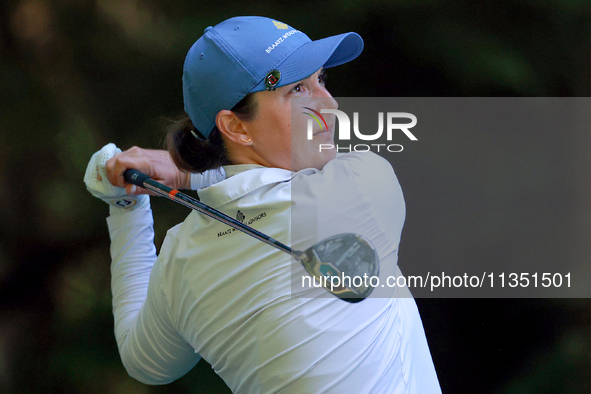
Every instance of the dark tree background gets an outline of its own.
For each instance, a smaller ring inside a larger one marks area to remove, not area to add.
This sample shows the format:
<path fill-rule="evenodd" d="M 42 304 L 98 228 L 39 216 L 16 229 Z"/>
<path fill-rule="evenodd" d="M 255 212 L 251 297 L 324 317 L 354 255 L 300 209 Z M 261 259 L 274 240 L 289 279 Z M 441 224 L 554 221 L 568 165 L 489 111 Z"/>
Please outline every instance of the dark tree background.
<path fill-rule="evenodd" d="M 108 234 L 106 226 L 107 206 L 86 191 L 82 181 L 88 159 L 105 144 L 112 141 L 124 149 L 133 145 L 160 148 L 166 120 L 182 111 L 181 74 L 185 53 L 206 27 L 235 15 L 264 15 L 286 22 L 315 38 L 356 30 L 366 41 L 366 49 L 356 61 L 330 71 L 329 87 L 334 96 L 588 96 L 591 92 L 591 2 L 587 0 L 366 0 L 340 0 L 320 2 L 197 2 L 186 0 L 5 0 L 0 3 L 0 337 L 0 393 L 221 393 L 228 389 L 203 360 L 184 378 L 164 387 L 145 386 L 128 377 L 121 364 L 114 339 L 111 307 Z M 591 393 L 591 303 L 589 299 L 417 299 L 443 391 L 449 393 Z M 397 171 L 411 205 L 400 253 L 410 263 L 430 240 L 422 238 L 422 229 L 434 227 L 427 218 L 414 214 L 429 202 L 414 197 L 416 180 L 402 167 Z M 568 146 L 577 149 L 580 175 L 574 207 L 589 209 L 591 170 L 587 137 L 564 134 L 563 158 L 569 156 Z M 153 198 L 158 246 L 168 228 L 184 219 L 187 210 Z M 580 210 L 576 218 L 582 241 L 591 245 L 591 210 Z M 501 239 L 506 228 L 490 228 Z M 482 136 L 474 135 L 471 141 L 477 144 Z M 584 255 L 584 263 L 590 264 L 591 255 Z M 551 149 L 552 139 L 543 147 Z"/>

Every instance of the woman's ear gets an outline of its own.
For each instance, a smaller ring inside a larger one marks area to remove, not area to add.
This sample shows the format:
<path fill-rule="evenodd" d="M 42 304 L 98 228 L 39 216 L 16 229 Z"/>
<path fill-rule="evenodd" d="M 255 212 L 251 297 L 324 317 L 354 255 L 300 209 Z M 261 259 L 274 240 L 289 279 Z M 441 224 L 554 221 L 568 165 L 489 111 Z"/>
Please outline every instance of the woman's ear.
<path fill-rule="evenodd" d="M 231 110 L 221 110 L 216 117 L 216 125 L 222 134 L 231 141 L 237 144 L 246 146 L 252 144 L 251 140 L 244 126 L 244 122 L 239 118 Z"/>

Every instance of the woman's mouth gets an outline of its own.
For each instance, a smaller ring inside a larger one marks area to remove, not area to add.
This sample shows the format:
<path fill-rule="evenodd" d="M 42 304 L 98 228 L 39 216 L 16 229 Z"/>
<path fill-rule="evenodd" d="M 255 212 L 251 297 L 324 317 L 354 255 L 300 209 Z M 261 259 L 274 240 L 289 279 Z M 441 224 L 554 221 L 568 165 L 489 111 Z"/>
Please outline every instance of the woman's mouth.
<path fill-rule="evenodd" d="M 324 129 L 324 128 L 313 133 L 313 137 L 328 135 L 332 135 L 334 127 L 332 125 L 328 125 L 330 126 L 326 129 Z"/>

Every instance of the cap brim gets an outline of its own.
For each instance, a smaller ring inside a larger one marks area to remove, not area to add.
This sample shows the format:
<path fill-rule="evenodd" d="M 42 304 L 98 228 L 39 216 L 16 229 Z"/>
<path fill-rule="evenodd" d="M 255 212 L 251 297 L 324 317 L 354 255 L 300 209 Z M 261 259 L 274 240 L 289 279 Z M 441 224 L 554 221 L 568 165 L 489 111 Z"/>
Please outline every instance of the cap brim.
<path fill-rule="evenodd" d="M 281 77 L 276 87 L 287 85 L 305 79 L 324 66 L 326 68 L 337 66 L 348 62 L 359 56 L 363 49 L 364 44 L 362 38 L 356 33 L 350 32 L 309 42 L 301 46 L 276 67 L 281 73 Z M 258 84 L 254 86 L 251 92 L 261 91 L 266 89 L 264 78 Z"/>

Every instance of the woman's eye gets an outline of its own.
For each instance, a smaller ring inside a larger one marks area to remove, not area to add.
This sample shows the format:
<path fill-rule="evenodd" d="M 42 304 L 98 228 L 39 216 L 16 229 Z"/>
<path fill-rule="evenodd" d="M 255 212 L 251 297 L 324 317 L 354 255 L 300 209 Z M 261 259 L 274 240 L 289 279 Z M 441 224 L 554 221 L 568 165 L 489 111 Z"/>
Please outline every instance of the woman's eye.
<path fill-rule="evenodd" d="M 327 78 L 327 74 L 325 73 L 323 73 L 318 76 L 318 81 L 323 84 L 326 84 Z"/>
<path fill-rule="evenodd" d="M 299 84 L 295 86 L 292 90 L 292 92 L 301 92 L 302 90 L 302 86 Z"/>

